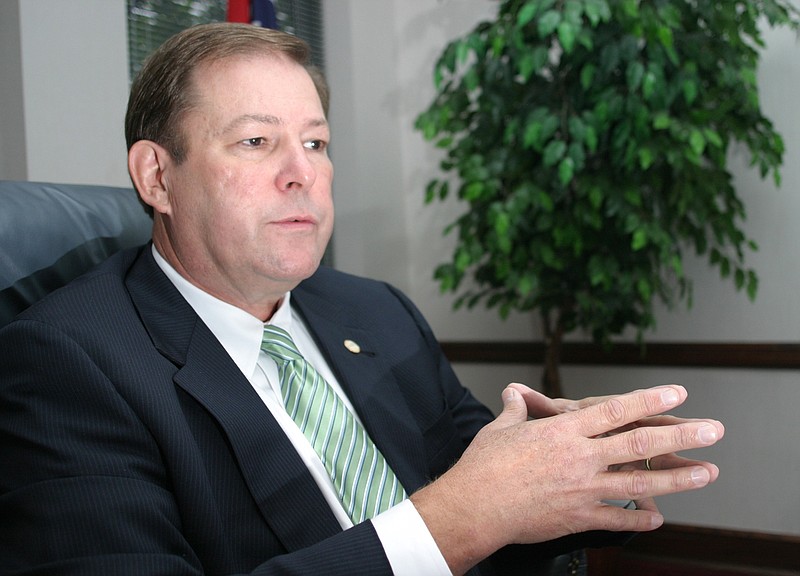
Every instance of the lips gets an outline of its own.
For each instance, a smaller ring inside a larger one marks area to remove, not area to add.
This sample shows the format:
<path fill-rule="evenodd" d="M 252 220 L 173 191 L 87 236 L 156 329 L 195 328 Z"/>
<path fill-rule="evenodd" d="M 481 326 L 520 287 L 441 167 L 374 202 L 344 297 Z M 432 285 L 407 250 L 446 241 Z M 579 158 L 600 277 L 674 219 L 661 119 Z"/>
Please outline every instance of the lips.
<path fill-rule="evenodd" d="M 274 221 L 274 224 L 287 228 L 299 227 L 297 228 L 314 226 L 318 223 L 316 219 L 309 215 L 294 215 L 283 218 Z"/>
<path fill-rule="evenodd" d="M 314 223 L 314 219 L 309 216 L 294 216 L 281 219 L 276 222 L 278 223 Z"/>

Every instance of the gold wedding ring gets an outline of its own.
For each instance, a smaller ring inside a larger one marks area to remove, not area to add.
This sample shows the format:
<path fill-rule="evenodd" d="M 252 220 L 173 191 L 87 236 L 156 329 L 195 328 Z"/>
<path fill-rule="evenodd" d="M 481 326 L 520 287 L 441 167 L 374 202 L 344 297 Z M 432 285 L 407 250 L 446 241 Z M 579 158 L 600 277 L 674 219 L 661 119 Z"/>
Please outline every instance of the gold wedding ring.
<path fill-rule="evenodd" d="M 649 471 L 652 471 L 651 463 L 651 459 L 650 458 L 646 458 L 648 459 L 645 459 L 645 469 Z"/>

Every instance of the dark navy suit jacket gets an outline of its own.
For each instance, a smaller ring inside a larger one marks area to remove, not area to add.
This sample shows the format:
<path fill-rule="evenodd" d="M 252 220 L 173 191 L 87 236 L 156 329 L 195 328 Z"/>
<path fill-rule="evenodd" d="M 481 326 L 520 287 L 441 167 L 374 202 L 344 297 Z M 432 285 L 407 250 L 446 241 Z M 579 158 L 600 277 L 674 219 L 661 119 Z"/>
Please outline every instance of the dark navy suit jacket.
<path fill-rule="evenodd" d="M 30 308 L 0 333 L 0 574 L 309 574 L 320 575 L 391 574 L 388 562 L 370 521 L 343 532 L 301 460 L 261 400 L 206 326 L 155 264 L 149 247 L 119 253 L 98 268 Z M 323 268 L 293 291 L 292 303 L 299 310 L 370 434 L 410 493 L 446 470 L 493 415 L 458 382 L 424 319 L 406 298 L 388 285 Z M 346 338 L 359 343 L 362 352 L 353 354 L 342 345 Z M 534 556 L 554 551 L 532 548 Z M 481 575 L 495 571 L 487 563 Z"/>

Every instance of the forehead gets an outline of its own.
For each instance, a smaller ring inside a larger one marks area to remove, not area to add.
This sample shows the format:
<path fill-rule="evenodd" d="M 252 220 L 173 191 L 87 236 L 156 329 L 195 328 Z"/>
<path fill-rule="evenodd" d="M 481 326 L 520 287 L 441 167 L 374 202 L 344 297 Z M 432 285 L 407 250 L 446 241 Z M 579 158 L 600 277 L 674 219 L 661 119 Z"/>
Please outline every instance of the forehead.
<path fill-rule="evenodd" d="M 321 102 L 312 78 L 305 68 L 284 54 L 261 54 L 232 56 L 199 65 L 190 79 L 193 105 L 204 114 L 231 112 L 253 114 L 277 114 L 282 110 L 289 114 L 323 115 Z"/>

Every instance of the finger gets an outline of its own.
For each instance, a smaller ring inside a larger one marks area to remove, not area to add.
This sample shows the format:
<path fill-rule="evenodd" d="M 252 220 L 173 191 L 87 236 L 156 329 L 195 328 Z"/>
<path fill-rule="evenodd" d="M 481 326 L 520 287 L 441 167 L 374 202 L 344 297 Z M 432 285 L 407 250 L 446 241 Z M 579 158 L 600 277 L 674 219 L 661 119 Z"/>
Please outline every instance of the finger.
<path fill-rule="evenodd" d="M 507 386 L 501 395 L 503 406 L 503 412 L 493 421 L 502 427 L 510 426 L 527 421 L 528 415 L 526 403 L 519 391 L 513 387 Z"/>
<path fill-rule="evenodd" d="M 604 506 L 600 513 L 598 528 L 613 531 L 620 531 L 637 532 L 650 531 L 659 528 L 665 520 L 656 507 L 647 505 L 643 508 L 638 508 L 634 510 L 629 510 L 615 506 Z"/>
<path fill-rule="evenodd" d="M 638 502 L 654 497 L 699 489 L 708 485 L 711 481 L 711 475 L 706 467 L 698 465 L 657 471 L 637 470 L 606 472 L 597 478 L 602 482 L 601 492 L 605 499 L 621 500 L 628 499 Z"/>
<path fill-rule="evenodd" d="M 528 416 L 535 419 L 548 417 L 559 414 L 566 411 L 566 406 L 572 403 L 572 401 L 561 399 L 552 399 L 541 393 L 529 387 L 519 383 L 512 383 L 508 386 L 519 392 L 525 401 L 527 408 Z"/>
<path fill-rule="evenodd" d="M 666 414 L 653 416 L 646 417 L 608 432 L 601 436 L 611 436 L 639 428 L 646 427 L 654 427 L 675 425 L 684 422 L 696 422 L 700 419 L 685 419 Z"/>
<path fill-rule="evenodd" d="M 587 437 L 591 437 L 608 433 L 647 417 L 660 414 L 681 404 L 687 397 L 686 389 L 676 385 L 660 387 L 637 391 L 622 395 L 612 397 L 574 413 L 579 421 L 580 432 Z M 635 458 L 629 458 L 625 462 Z"/>
<path fill-rule="evenodd" d="M 644 427 L 594 440 L 599 455 L 604 459 L 607 466 L 637 462 L 655 458 L 659 456 L 712 445 L 718 441 L 720 437 L 721 423 L 718 428 L 713 421 L 701 421 L 658 427 Z"/>
<path fill-rule="evenodd" d="M 683 423 L 709 422 L 716 427 L 720 438 L 724 435 L 725 430 L 723 425 L 718 421 L 705 419 L 687 418 L 678 417 L 666 414 L 651 416 L 621 427 L 616 430 L 611 431 L 601 436 L 611 436 L 632 430 L 637 428 L 650 427 L 671 426 Z"/>
<path fill-rule="evenodd" d="M 639 427 L 650 426 L 665 426 L 683 423 L 701 422 L 702 421 L 713 422 L 717 425 L 721 426 L 721 423 L 708 419 L 679 417 L 668 414 L 662 414 L 644 418 L 632 424 Z"/>
<path fill-rule="evenodd" d="M 659 510 L 654 499 L 652 498 L 644 498 L 639 500 L 634 501 L 635 505 L 638 510 L 644 510 L 660 514 Z"/>
<path fill-rule="evenodd" d="M 695 466 L 702 466 L 709 472 L 710 480 L 709 482 L 712 483 L 716 481 L 719 475 L 719 470 L 718 466 L 710 462 L 686 458 L 675 454 L 667 454 L 656 457 L 650 459 L 651 470 L 667 470 L 677 468 L 687 468 Z"/>
<path fill-rule="evenodd" d="M 570 401 L 574 406 L 571 410 L 576 410 L 585 408 L 592 406 L 619 396 L 619 394 L 612 395 L 608 395 L 587 397 L 579 400 Z M 646 389 L 638 389 L 631 392 L 641 392 L 646 391 Z"/>
<path fill-rule="evenodd" d="M 605 395 L 603 396 L 593 396 L 573 401 L 571 401 L 572 406 L 570 408 L 571 411 L 583 409 L 588 407 L 593 406 L 618 396 L 619 395 Z"/>

